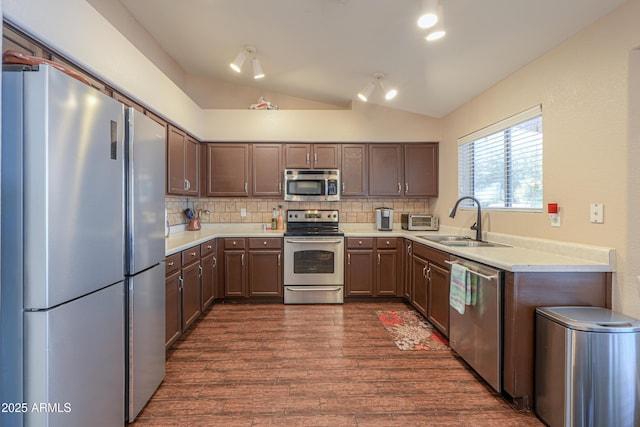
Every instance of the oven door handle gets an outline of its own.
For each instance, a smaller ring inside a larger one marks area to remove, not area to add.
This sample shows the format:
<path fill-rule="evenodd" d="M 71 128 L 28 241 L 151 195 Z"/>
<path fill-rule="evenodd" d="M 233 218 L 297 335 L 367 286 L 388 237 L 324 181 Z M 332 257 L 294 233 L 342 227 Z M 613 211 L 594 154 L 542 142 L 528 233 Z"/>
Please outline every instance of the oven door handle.
<path fill-rule="evenodd" d="M 324 244 L 326 243 L 339 244 L 343 242 L 343 240 L 307 240 L 299 239 L 301 240 L 295 239 L 287 239 L 286 242 L 289 243 L 293 243 L 314 244 Z"/>
<path fill-rule="evenodd" d="M 305 286 L 301 285 L 297 285 L 295 286 L 284 286 L 290 291 L 310 292 L 323 291 L 338 291 L 343 288 L 342 286 L 332 287 Z"/>

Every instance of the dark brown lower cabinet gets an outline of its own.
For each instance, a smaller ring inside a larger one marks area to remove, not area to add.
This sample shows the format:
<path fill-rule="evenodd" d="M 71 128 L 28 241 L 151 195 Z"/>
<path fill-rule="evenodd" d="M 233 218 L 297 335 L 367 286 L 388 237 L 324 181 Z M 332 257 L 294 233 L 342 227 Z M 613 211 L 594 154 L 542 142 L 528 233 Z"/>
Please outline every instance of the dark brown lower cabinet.
<path fill-rule="evenodd" d="M 201 244 L 201 255 L 202 257 L 200 262 L 202 270 L 201 285 L 202 291 L 201 304 L 201 311 L 203 311 L 211 305 L 216 296 L 217 278 L 217 247 L 215 239 L 211 241 Z"/>
<path fill-rule="evenodd" d="M 283 281 L 282 250 L 283 241 L 279 238 L 249 238 L 248 280 L 250 297 L 263 296 L 279 297 L 283 296 Z"/>
<path fill-rule="evenodd" d="M 247 270 L 246 266 L 247 260 L 247 255 L 245 249 L 225 249 L 224 254 L 224 273 L 225 297 L 246 297 L 247 293 Z M 237 241 L 240 240 L 244 241 L 244 239 L 233 239 Z"/>
<path fill-rule="evenodd" d="M 403 250 L 401 258 L 402 261 L 401 294 L 407 301 L 412 302 L 411 270 L 413 249 L 413 241 L 409 239 L 404 239 L 403 244 Z"/>
<path fill-rule="evenodd" d="M 345 274 L 345 288 L 346 296 L 372 296 L 374 291 L 374 252 L 373 248 L 365 248 L 361 249 L 349 249 L 347 252 Z"/>
<path fill-rule="evenodd" d="M 165 287 L 165 300 L 166 304 L 165 309 L 165 348 L 169 348 L 180 336 L 182 332 L 182 324 L 181 315 L 182 311 L 181 292 L 182 275 L 181 266 L 181 254 L 177 253 L 167 257 L 165 261 L 166 272 Z"/>
<path fill-rule="evenodd" d="M 347 238 L 347 251 L 345 263 L 345 288 L 346 296 L 386 296 L 393 297 L 397 296 L 400 278 L 400 258 L 398 250 L 401 239 L 393 238 Z"/>
<path fill-rule="evenodd" d="M 202 303 L 201 302 L 201 266 L 199 260 L 182 268 L 182 330 L 184 331 L 200 316 Z"/>
<path fill-rule="evenodd" d="M 398 290 L 401 276 L 400 263 L 400 253 L 398 247 L 400 247 L 402 239 L 394 238 L 376 238 L 376 250 L 375 261 L 376 265 L 375 284 L 375 295 L 380 296 L 385 296 L 394 297 L 400 294 Z"/>
<path fill-rule="evenodd" d="M 224 238 L 224 296 L 229 298 L 262 297 L 281 297 L 283 293 L 283 273 L 282 258 L 283 238 Z"/>
<path fill-rule="evenodd" d="M 449 254 L 415 242 L 411 246 L 412 253 L 411 274 L 412 295 L 411 300 L 412 305 L 425 316 L 434 327 L 448 337 L 449 323 L 449 292 L 450 270 L 445 261 L 449 259 Z"/>
<path fill-rule="evenodd" d="M 429 282 L 427 300 L 427 318 L 431 324 L 446 336 L 448 336 L 449 328 L 449 301 L 450 279 L 450 269 L 442 267 L 430 262 L 428 270 L 428 278 Z"/>
<path fill-rule="evenodd" d="M 412 293 L 411 304 L 422 314 L 426 317 L 427 315 L 427 299 L 428 295 L 427 290 L 427 275 L 428 261 L 425 259 L 413 253 L 411 267 L 411 279 Z"/>

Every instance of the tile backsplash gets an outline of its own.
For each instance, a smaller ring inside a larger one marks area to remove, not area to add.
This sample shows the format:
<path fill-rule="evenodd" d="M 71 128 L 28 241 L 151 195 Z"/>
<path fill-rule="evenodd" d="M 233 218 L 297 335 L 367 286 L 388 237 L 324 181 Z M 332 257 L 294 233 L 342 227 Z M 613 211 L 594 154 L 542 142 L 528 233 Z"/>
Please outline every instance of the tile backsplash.
<path fill-rule="evenodd" d="M 344 223 L 375 223 L 375 208 L 380 207 L 394 208 L 394 222 L 400 222 L 400 214 L 405 213 L 429 213 L 429 198 L 368 199 L 358 199 L 346 198 L 338 202 L 286 202 L 281 199 L 251 198 L 246 199 L 232 198 L 183 198 L 167 197 L 165 201 L 170 225 L 186 224 L 188 221 L 183 211 L 187 208 L 203 211 L 201 217 L 201 223 L 271 223 L 273 208 L 282 205 L 285 212 L 289 209 L 338 209 L 340 213 L 340 221 Z M 242 218 L 241 213 L 242 208 L 246 209 L 246 216 Z"/>

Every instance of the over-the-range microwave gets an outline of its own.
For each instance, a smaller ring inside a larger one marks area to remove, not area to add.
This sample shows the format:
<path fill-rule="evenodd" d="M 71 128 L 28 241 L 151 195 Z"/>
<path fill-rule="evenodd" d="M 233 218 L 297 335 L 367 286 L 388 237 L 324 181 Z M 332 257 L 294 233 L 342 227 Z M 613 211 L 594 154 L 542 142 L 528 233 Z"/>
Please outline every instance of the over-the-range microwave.
<path fill-rule="evenodd" d="M 340 201 L 340 173 L 338 169 L 322 170 L 289 169 L 284 170 L 284 201 Z"/>

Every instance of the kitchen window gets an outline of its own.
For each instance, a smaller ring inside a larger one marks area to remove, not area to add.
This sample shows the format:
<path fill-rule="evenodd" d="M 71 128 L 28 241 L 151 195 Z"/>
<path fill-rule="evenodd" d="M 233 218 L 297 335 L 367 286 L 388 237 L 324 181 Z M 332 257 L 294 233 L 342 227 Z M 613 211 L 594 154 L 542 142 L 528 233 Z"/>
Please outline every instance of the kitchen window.
<path fill-rule="evenodd" d="M 542 110 L 540 105 L 463 137 L 458 140 L 458 167 L 459 197 L 472 196 L 479 200 L 482 208 L 517 211 L 518 210 L 542 210 L 542 169 L 543 151 Z M 464 200 L 463 206 L 472 206 L 472 201 Z"/>

